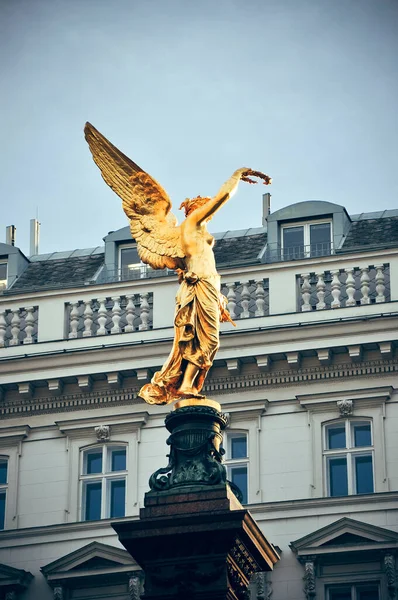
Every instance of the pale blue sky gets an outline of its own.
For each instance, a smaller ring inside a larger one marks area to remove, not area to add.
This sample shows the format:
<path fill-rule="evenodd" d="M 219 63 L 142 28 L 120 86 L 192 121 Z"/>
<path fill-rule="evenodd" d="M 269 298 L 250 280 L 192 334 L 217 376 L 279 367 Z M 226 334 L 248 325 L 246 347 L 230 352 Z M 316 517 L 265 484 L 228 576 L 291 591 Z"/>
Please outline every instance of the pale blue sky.
<path fill-rule="evenodd" d="M 182 219 L 178 207 L 185 196 L 212 195 L 237 167 L 246 166 L 271 174 L 274 181 L 272 187 L 241 185 L 239 192 L 211 223 L 212 232 L 261 225 L 261 194 L 270 190 L 273 210 L 298 201 L 314 199 L 341 203 L 352 213 L 398 207 L 398 0 L 162 0 L 0 0 L 0 62 L 1 200 L 0 241 L 5 241 L 5 225 L 17 225 L 17 245 L 28 253 L 29 219 L 34 217 L 38 206 L 41 229 L 41 253 L 100 245 L 104 234 L 128 224 L 117 197 L 107 188 L 92 160 L 83 137 L 84 121 L 89 120 L 116 145 L 163 184 L 173 200 L 175 213 Z"/>

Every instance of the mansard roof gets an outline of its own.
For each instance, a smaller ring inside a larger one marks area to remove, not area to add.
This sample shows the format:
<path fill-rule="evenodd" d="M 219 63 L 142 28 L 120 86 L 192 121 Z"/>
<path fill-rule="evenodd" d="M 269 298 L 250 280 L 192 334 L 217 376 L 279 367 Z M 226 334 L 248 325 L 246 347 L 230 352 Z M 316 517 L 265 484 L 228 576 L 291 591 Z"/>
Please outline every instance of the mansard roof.
<path fill-rule="evenodd" d="M 97 275 L 106 262 L 104 245 L 99 247 L 63 252 L 57 252 L 29 257 L 30 262 L 11 287 L 2 293 L 7 294 L 80 286 L 95 283 Z M 284 211 L 296 209 L 293 217 L 297 218 L 300 210 L 307 214 L 311 206 L 325 205 L 341 209 L 350 221 L 348 232 L 336 252 L 341 253 L 398 246 L 398 209 L 348 216 L 344 208 L 330 203 L 316 202 L 303 202 L 277 211 L 269 216 L 270 220 L 278 215 L 283 217 Z M 214 249 L 217 264 L 219 268 L 249 265 L 259 263 L 267 242 L 267 227 L 233 230 L 214 234 L 216 242 Z M 104 238 L 105 244 L 127 243 L 131 240 L 128 226 L 109 234 Z M 113 271 L 110 276 L 116 277 Z"/>

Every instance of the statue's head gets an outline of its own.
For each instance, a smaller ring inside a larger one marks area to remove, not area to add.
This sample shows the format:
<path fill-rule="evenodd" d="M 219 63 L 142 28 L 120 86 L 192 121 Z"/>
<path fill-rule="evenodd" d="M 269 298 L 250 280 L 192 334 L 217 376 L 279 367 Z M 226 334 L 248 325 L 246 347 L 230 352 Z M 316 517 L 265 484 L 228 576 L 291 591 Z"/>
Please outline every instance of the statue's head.
<path fill-rule="evenodd" d="M 182 202 L 179 208 L 184 209 L 185 213 L 185 216 L 187 216 L 191 213 L 197 208 L 205 204 L 212 199 L 210 198 L 212 197 L 204 197 L 198 196 L 192 199 L 186 198 L 184 202 Z"/>

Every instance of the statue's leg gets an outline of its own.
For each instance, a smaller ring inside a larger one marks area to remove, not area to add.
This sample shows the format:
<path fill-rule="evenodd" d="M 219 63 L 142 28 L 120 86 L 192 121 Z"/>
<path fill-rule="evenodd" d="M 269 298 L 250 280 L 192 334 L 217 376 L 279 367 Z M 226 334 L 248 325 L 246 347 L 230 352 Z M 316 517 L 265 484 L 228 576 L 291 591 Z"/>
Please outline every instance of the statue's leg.
<path fill-rule="evenodd" d="M 195 380 L 198 374 L 200 369 L 194 363 L 187 362 L 186 365 L 181 385 L 178 391 L 178 395 L 198 395 L 198 391 L 195 385 Z"/>

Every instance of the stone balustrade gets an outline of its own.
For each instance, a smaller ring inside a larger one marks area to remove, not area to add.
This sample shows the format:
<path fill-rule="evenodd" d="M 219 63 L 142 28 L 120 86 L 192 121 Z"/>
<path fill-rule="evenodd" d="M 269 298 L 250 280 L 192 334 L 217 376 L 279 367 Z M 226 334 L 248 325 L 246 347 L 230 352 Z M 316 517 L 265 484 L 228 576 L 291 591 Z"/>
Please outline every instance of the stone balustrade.
<path fill-rule="evenodd" d="M 66 338 L 73 339 L 83 337 L 99 336 L 127 332 L 141 331 L 152 329 L 153 323 L 153 293 L 119 295 L 66 303 L 67 323 Z"/>
<path fill-rule="evenodd" d="M 10 347 L 22 344 L 31 344 L 37 342 L 38 330 L 38 306 L 33 306 L 18 308 L 7 309 L 2 306 L 0 309 L 0 348 L 8 346 Z"/>
<path fill-rule="evenodd" d="M 233 320 L 255 317 L 269 316 L 269 279 L 257 279 L 255 280 L 248 280 L 240 282 L 222 282 L 221 290 L 227 300 L 227 305 L 230 315 Z"/>
<path fill-rule="evenodd" d="M 299 299 L 299 309 L 303 312 L 315 310 L 333 309 L 344 307 L 350 307 L 390 301 L 390 266 L 387 262 L 368 266 L 333 269 L 329 271 L 317 271 L 298 275 Z"/>

